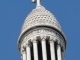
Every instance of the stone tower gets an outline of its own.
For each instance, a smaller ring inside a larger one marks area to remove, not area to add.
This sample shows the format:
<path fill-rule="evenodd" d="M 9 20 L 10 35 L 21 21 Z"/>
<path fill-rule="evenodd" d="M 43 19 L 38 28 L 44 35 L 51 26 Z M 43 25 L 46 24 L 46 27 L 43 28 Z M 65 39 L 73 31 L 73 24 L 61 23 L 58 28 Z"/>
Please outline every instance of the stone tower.
<path fill-rule="evenodd" d="M 61 29 L 61 27 L 59 23 L 51 12 L 47 10 L 40 4 L 40 0 L 32 0 L 32 2 L 37 4 L 35 9 L 31 10 L 33 11 L 31 12 L 30 13 L 26 18 L 23 24 L 19 38 L 18 43 L 18 48 L 21 55 L 22 60 L 64 60 L 64 55 L 66 48 L 66 40 L 64 35 Z"/>

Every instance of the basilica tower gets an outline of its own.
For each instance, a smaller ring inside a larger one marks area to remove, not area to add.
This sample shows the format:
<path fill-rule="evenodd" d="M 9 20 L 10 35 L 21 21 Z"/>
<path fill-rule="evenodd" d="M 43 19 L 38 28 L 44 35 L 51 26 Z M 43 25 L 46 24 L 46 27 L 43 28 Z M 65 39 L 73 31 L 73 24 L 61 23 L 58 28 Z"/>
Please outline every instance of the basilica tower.
<path fill-rule="evenodd" d="M 22 60 L 64 60 L 64 56 L 66 48 L 66 40 L 61 28 L 60 24 L 59 23 L 51 12 L 45 9 L 45 7 L 44 7 L 39 3 L 41 3 L 40 0 L 32 0 L 32 2 L 37 4 L 35 9 L 31 10 L 33 11 L 31 12 L 30 13 L 26 18 L 22 26 L 21 32 L 18 40 L 18 48 L 21 55 Z"/>

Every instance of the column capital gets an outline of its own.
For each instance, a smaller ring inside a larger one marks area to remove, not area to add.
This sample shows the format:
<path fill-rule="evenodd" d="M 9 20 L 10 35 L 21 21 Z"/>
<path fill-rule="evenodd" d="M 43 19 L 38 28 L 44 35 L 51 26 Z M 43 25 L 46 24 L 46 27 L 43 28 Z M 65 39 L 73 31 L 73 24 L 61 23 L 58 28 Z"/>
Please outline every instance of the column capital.
<path fill-rule="evenodd" d="M 28 41 L 25 45 L 25 49 L 26 47 L 30 47 L 31 45 L 30 41 L 29 43 Z"/>
<path fill-rule="evenodd" d="M 23 54 L 26 53 L 26 50 L 23 46 L 22 51 Z"/>
<path fill-rule="evenodd" d="M 33 43 L 37 43 L 37 39 L 33 39 L 32 41 Z"/>
<path fill-rule="evenodd" d="M 50 42 L 48 43 L 53 42 L 55 41 L 52 39 L 48 41 Z"/>
<path fill-rule="evenodd" d="M 57 40 L 58 45 L 61 45 L 60 40 Z"/>
<path fill-rule="evenodd" d="M 47 40 L 46 39 L 46 36 L 42 36 L 41 39 L 43 41 Z"/>
<path fill-rule="evenodd" d="M 57 44 L 58 48 L 60 46 L 61 48 L 61 44 L 59 43 Z"/>
<path fill-rule="evenodd" d="M 49 40 L 50 41 L 52 41 L 57 42 L 57 41 L 56 37 L 52 37 L 52 35 Z"/>
<path fill-rule="evenodd" d="M 26 44 L 26 47 L 30 47 L 32 45 L 30 44 Z"/>

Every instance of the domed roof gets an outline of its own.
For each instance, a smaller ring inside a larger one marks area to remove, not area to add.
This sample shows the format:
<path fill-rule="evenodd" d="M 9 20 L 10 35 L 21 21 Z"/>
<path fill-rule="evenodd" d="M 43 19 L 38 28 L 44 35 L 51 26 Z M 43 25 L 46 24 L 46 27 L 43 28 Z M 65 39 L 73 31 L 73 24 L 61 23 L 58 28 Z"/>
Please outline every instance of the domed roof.
<path fill-rule="evenodd" d="M 36 5 L 38 6 L 34 9 L 32 11 L 26 18 L 22 26 L 21 32 L 18 40 L 18 46 L 20 51 L 21 44 L 20 46 L 21 42 L 21 41 L 23 37 L 25 34 L 26 33 L 33 29 L 37 27 L 48 27 L 55 30 L 60 33 L 60 36 L 61 34 L 65 41 L 66 41 L 65 37 L 61 29 L 61 27 L 59 23 L 51 12 L 47 10 L 42 6 L 39 4 Z M 38 1 L 39 1 L 40 0 L 38 0 Z"/>
<path fill-rule="evenodd" d="M 37 6 L 35 10 L 34 8 L 30 14 L 29 14 L 25 20 L 21 30 L 21 34 L 25 32 L 27 30 L 36 26 L 49 26 L 53 28 L 55 28 L 61 32 L 62 32 L 61 29 L 61 27 L 59 23 L 54 16 L 55 15 L 51 15 L 53 14 L 51 13 L 42 6 L 38 7 Z"/>

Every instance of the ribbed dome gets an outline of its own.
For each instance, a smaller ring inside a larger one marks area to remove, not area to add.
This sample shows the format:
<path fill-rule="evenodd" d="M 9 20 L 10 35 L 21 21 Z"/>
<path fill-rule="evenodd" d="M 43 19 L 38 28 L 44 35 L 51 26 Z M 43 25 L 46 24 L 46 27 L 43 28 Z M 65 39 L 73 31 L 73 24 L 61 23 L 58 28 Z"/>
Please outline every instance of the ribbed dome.
<path fill-rule="evenodd" d="M 56 19 L 52 14 L 53 13 L 51 13 L 42 6 L 38 7 L 35 7 L 37 8 L 32 10 L 32 11 L 25 20 L 21 30 L 21 34 L 25 32 L 27 30 L 33 27 L 38 26 L 49 26 L 53 28 L 55 28 L 61 32 L 61 27 L 57 20 Z"/>

